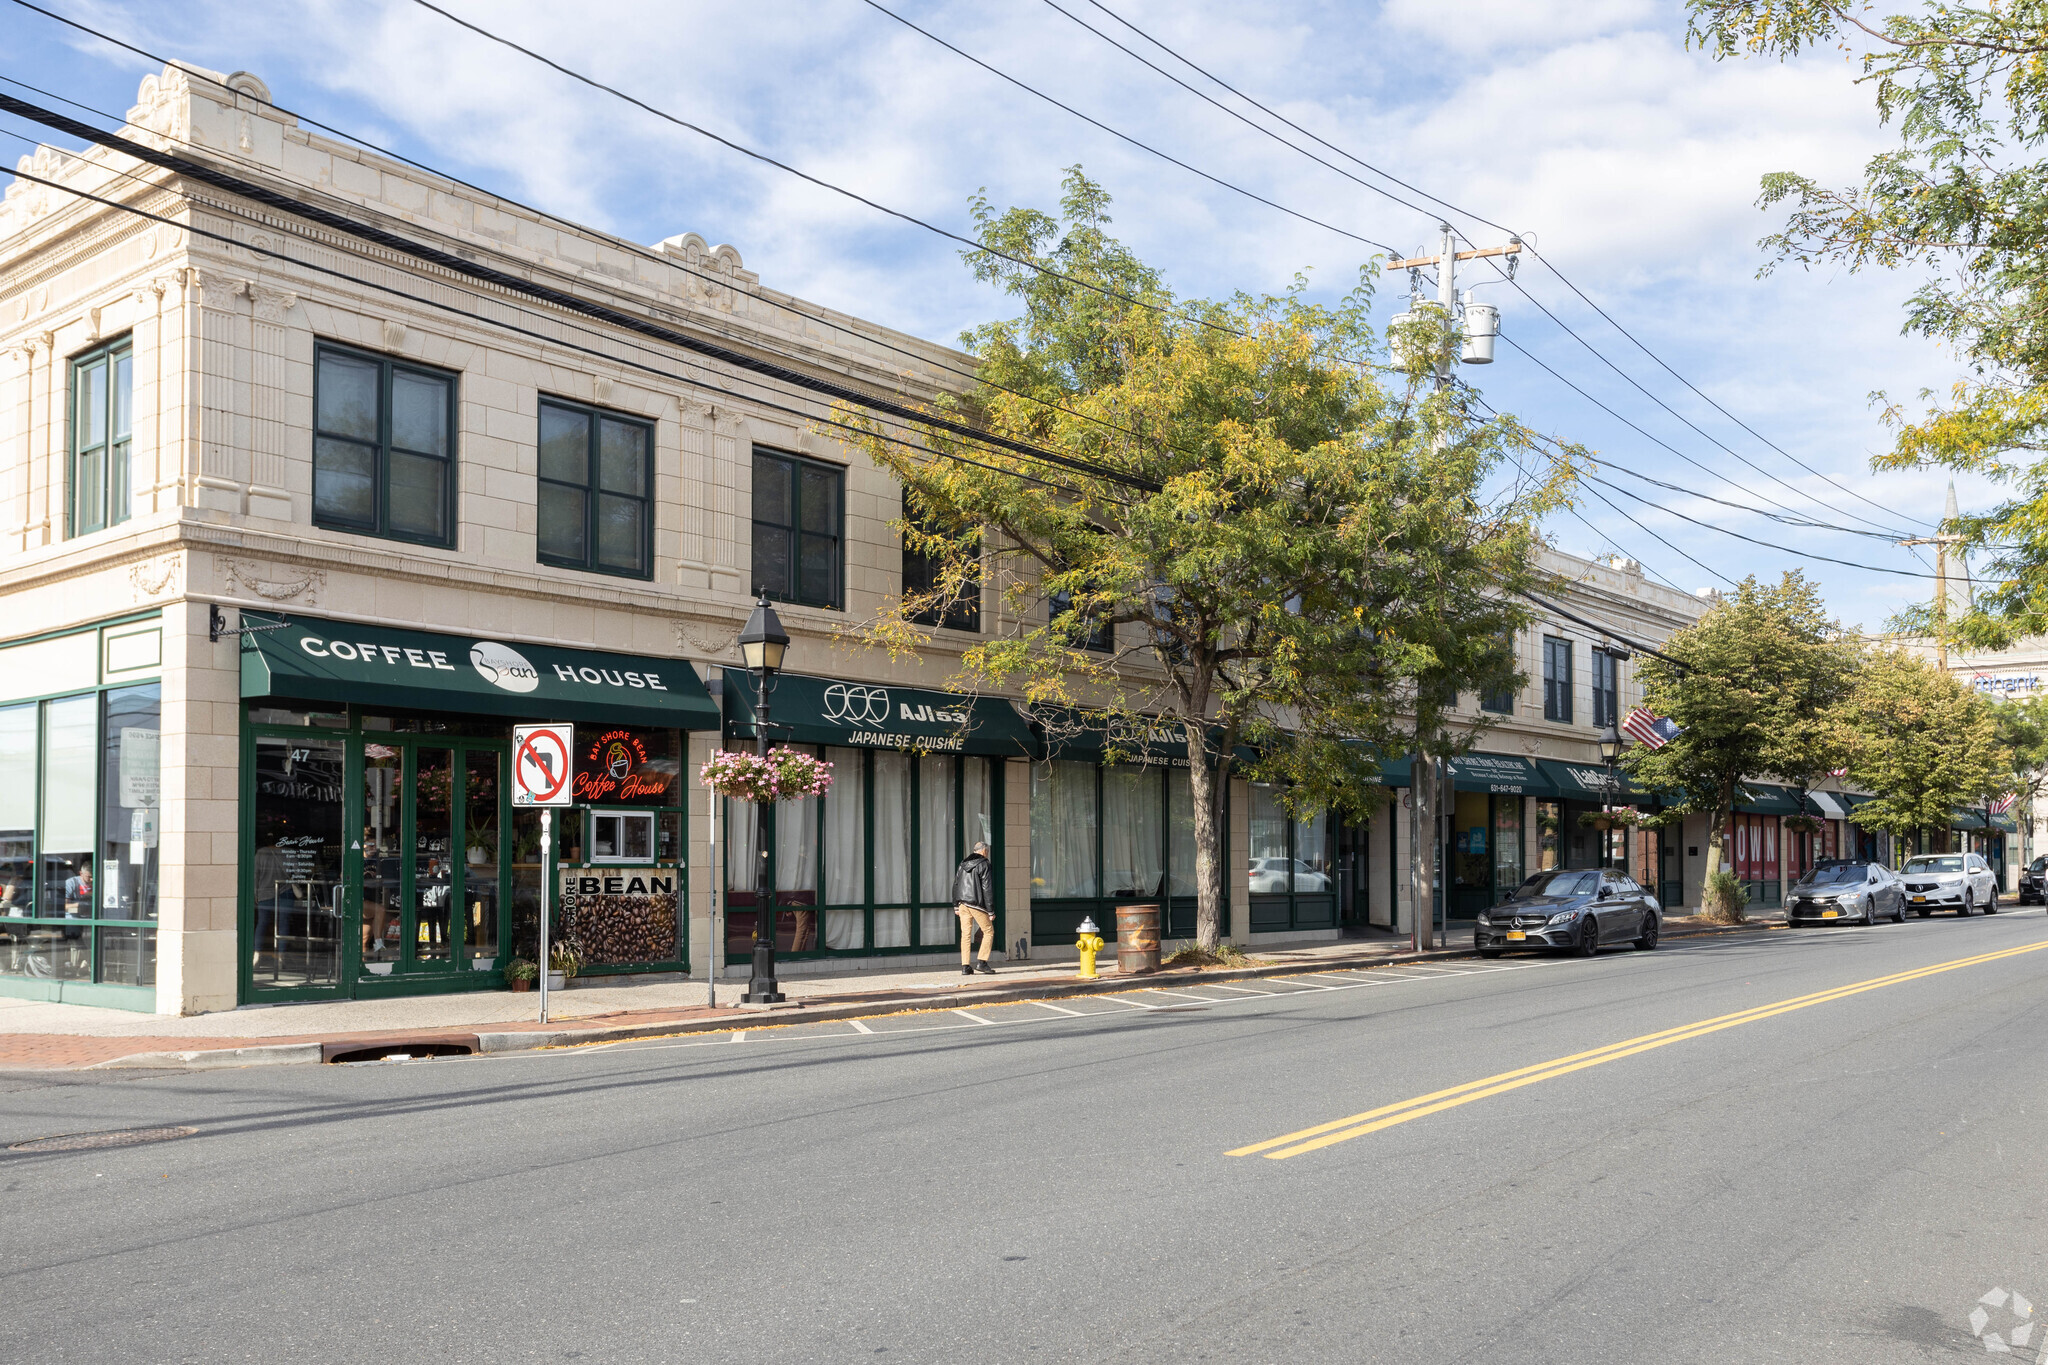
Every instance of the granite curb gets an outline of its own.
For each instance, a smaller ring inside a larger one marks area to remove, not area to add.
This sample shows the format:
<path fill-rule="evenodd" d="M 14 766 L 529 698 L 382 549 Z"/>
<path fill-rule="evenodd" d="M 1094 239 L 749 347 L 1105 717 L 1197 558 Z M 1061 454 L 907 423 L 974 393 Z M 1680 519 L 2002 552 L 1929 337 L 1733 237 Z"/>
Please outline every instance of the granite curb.
<path fill-rule="evenodd" d="M 426 1030 L 374 1040 L 345 1037 L 337 1041 L 145 1052 L 104 1060 L 79 1069 L 154 1068 L 204 1070 L 247 1066 L 322 1063 L 337 1054 L 380 1047 L 393 1051 L 408 1044 L 470 1043 L 478 1054 L 496 1054 L 773 1027 L 788 1023 L 830 1022 L 902 1012 L 937 1011 L 1041 999 L 1058 999 L 1209 982 L 1228 982 L 1472 957 L 1470 946 L 1414 952 L 1353 954 L 1306 963 L 1268 964 L 1219 970 L 1166 971 L 1140 978 L 1105 977 L 1094 980 L 1047 978 L 940 993 L 906 993 L 889 999 L 872 997 L 769 1011 L 726 1009 L 707 1017 L 591 1027 L 566 1026 L 559 1028 L 470 1026 L 440 1030 Z M 1666 930 L 1666 940 L 1766 931 L 1783 925 L 1755 922 L 1732 925 L 1692 925 Z"/>

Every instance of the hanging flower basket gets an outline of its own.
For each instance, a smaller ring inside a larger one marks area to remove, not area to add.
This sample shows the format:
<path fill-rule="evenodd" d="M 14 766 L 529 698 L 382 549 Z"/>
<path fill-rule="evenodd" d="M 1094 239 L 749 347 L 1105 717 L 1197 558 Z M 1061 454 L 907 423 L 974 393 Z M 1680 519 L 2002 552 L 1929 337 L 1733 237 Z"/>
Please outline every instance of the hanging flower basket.
<path fill-rule="evenodd" d="M 770 750 L 764 757 L 742 751 L 717 751 L 700 769 L 700 778 L 709 789 L 726 798 L 760 805 L 826 795 L 833 782 L 833 764 L 799 750 L 784 747 Z"/>
<path fill-rule="evenodd" d="M 1797 814 L 1783 818 L 1783 827 L 1789 831 L 1807 833 L 1818 833 L 1821 829 L 1821 824 L 1817 819 L 1803 814 Z"/>
<path fill-rule="evenodd" d="M 1621 807 L 1605 811 L 1588 811 L 1580 814 L 1579 823 L 1586 828 L 1603 831 L 1618 828 L 1626 828 L 1638 824 L 1642 818 L 1634 808 Z"/>

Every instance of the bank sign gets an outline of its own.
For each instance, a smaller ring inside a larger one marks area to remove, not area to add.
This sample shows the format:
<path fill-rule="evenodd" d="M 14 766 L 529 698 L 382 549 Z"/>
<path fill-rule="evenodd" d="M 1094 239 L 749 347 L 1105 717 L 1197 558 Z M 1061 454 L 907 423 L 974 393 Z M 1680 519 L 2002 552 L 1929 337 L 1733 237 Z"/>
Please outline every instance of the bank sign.
<path fill-rule="evenodd" d="M 709 730 L 717 724 L 716 707 L 688 662 L 328 621 L 298 620 L 242 635 L 242 694 L 246 697 L 270 696 L 548 719 Z M 252 613 L 248 625 L 264 624 Z"/>

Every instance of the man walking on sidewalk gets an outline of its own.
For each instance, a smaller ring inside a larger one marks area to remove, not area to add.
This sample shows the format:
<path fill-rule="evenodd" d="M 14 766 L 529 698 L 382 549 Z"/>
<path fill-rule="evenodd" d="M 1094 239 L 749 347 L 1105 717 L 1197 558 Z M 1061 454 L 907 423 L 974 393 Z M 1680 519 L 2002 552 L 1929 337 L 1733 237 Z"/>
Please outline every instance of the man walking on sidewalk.
<path fill-rule="evenodd" d="M 954 882 L 956 914 L 960 922 L 960 944 L 963 975 L 973 975 L 976 970 L 972 946 L 975 931 L 979 928 L 982 938 L 978 971 L 984 974 L 995 974 L 989 961 L 994 939 L 992 874 L 986 842 L 976 841 L 970 854 L 957 866 Z"/>

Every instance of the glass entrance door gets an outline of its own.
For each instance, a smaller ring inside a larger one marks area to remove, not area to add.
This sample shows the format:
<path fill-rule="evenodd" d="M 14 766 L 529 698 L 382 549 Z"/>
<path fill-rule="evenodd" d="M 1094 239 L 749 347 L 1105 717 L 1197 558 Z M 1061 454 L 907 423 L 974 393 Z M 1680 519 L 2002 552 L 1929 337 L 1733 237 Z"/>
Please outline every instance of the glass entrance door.
<path fill-rule="evenodd" d="M 364 740 L 360 799 L 363 851 L 361 916 L 358 928 L 364 977 L 423 976 L 496 967 L 503 858 L 499 775 L 502 756 L 497 748 L 380 737 Z"/>
<path fill-rule="evenodd" d="M 338 740 L 263 737 L 255 738 L 252 805 L 254 922 L 247 965 L 252 983 L 259 988 L 310 992 L 338 988 L 342 980 L 343 927 L 346 917 L 346 745 Z"/>

